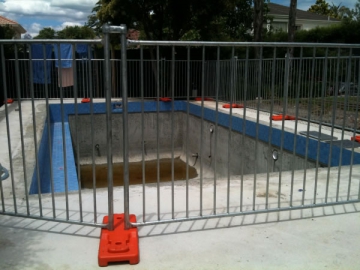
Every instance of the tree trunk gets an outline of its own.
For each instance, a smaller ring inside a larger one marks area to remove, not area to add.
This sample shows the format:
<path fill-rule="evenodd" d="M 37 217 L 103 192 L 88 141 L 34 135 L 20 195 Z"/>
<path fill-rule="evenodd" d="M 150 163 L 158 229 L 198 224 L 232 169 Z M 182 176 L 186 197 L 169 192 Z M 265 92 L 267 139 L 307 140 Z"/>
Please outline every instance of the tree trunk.
<path fill-rule="evenodd" d="M 289 15 L 288 30 L 288 42 L 294 42 L 295 38 L 296 26 L 296 16 L 297 0 L 291 0 L 290 5 Z M 292 49 L 291 47 L 289 52 L 291 57 L 293 56 L 293 47 Z"/>
<path fill-rule="evenodd" d="M 295 38 L 296 26 L 296 16 L 297 0 L 291 0 L 290 5 L 289 13 L 288 30 L 288 42 L 294 42 Z M 288 54 L 285 59 L 287 62 L 287 69 L 288 75 L 287 73 L 288 79 L 288 83 L 286 91 L 284 98 L 285 103 L 284 108 L 285 106 L 285 113 L 287 113 L 288 94 L 291 90 L 293 84 L 292 77 L 293 69 L 292 64 L 292 60 L 294 53 L 294 49 L 293 47 L 289 47 L 288 52 L 289 56 Z"/>
<path fill-rule="evenodd" d="M 254 0 L 254 16 L 253 20 L 254 36 L 254 41 L 257 42 L 261 42 L 262 40 L 263 17 L 264 2 L 263 0 Z M 256 46 L 255 51 L 256 58 L 259 58 L 259 51 L 260 51 L 258 47 L 257 48 Z"/>

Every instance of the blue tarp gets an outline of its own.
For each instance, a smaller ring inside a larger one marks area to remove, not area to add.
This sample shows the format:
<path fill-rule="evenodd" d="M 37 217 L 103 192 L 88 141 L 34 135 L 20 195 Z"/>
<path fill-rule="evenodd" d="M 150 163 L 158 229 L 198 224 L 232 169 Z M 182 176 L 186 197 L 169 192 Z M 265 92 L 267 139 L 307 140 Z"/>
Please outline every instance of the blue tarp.
<path fill-rule="evenodd" d="M 76 52 L 78 53 L 80 58 L 88 58 L 88 54 L 89 46 L 88 44 L 77 44 L 76 48 Z"/>
<path fill-rule="evenodd" d="M 60 57 L 59 56 L 59 53 L 58 44 L 54 44 L 55 60 L 56 58 L 55 65 L 57 67 L 59 67 L 59 59 L 62 59 L 61 62 L 60 68 L 68 68 L 72 67 L 72 58 L 73 60 L 72 48 L 71 44 L 60 44 Z M 64 59 L 70 59 L 68 60 L 63 60 Z"/>
<path fill-rule="evenodd" d="M 32 61 L 33 69 L 33 81 L 34 83 L 43 84 L 45 83 L 45 71 L 43 49 L 43 45 L 41 44 L 32 44 L 31 47 L 32 59 L 42 59 L 40 60 L 34 60 Z M 47 83 L 51 83 L 51 61 L 46 61 L 47 77 Z M 45 45 L 45 54 L 46 52 L 45 59 L 51 60 L 52 49 L 52 45 Z"/>

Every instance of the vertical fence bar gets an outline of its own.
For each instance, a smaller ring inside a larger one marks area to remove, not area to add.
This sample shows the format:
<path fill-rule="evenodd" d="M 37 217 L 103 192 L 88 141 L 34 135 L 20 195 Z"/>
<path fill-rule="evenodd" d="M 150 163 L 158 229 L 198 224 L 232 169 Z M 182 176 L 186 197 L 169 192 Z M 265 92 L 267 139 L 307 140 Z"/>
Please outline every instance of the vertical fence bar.
<path fill-rule="evenodd" d="M 293 194 L 294 186 L 294 182 L 296 158 L 297 138 L 298 125 L 299 109 L 300 90 L 302 78 L 303 78 L 301 71 L 303 66 L 303 47 L 301 47 L 300 50 L 299 75 L 299 83 L 297 84 L 296 97 L 296 107 L 295 118 L 296 118 L 294 134 L 294 139 L 293 154 L 291 179 L 290 196 L 290 207 L 294 206 L 293 205 L 293 198 L 294 192 Z"/>
<path fill-rule="evenodd" d="M 12 151 L 11 136 L 9 120 L 9 111 L 7 102 L 8 96 L 8 92 L 6 79 L 6 68 L 5 61 L 4 46 L 5 45 L 1 44 L 2 75 L 4 79 L 3 80 L 4 99 L 5 103 L 4 105 L 5 107 L 6 124 L 7 134 L 8 146 L 9 158 L 11 177 L 11 181 L 12 195 L 14 207 L 14 212 L 17 213 L 16 191 L 14 179 L 14 173 L 12 157 Z M 3 208 L 5 212 L 5 210 L 4 201 L 3 203 Z M 2 201 L 4 197 L 2 195 Z"/>
<path fill-rule="evenodd" d="M 187 83 L 186 87 L 187 95 L 186 100 L 187 98 L 186 117 L 186 132 L 185 136 L 186 142 L 186 152 L 185 150 L 186 156 L 186 218 L 190 217 L 189 216 L 189 124 L 190 104 L 190 66 L 191 68 L 190 61 L 190 48 L 188 45 L 187 50 Z"/>
<path fill-rule="evenodd" d="M 200 135 L 201 133 L 201 138 L 203 138 L 204 130 L 204 97 L 205 85 L 204 87 L 205 81 L 205 46 L 203 46 L 202 49 L 202 53 L 201 74 L 201 128 Z M 204 215 L 203 214 L 203 163 L 204 165 L 203 158 L 203 140 L 201 140 L 200 145 L 200 216 Z"/>
<path fill-rule="evenodd" d="M 92 149 L 91 153 L 92 163 L 92 177 L 93 199 L 94 221 L 94 223 L 97 223 L 97 203 L 96 196 L 97 198 L 96 185 L 96 179 L 95 154 L 94 133 L 94 96 L 92 74 L 92 70 L 93 66 L 91 58 L 91 48 L 89 45 L 88 50 L 88 60 L 87 60 L 89 68 L 88 70 L 89 82 L 89 94 L 90 102 L 91 132 L 91 145 Z"/>
<path fill-rule="evenodd" d="M 260 111 L 260 105 L 262 81 L 263 72 L 262 71 L 263 48 L 264 47 L 260 47 L 259 58 L 257 66 L 258 70 L 257 98 L 256 127 L 256 131 L 255 137 L 256 135 L 255 146 L 255 161 L 257 160 L 258 154 L 259 133 L 259 129 Z M 256 189 L 257 181 L 257 165 L 255 162 L 254 171 L 253 192 L 252 205 L 252 209 L 255 210 L 256 204 L 256 193 L 257 187 Z"/>
<path fill-rule="evenodd" d="M 283 151 L 284 146 L 285 124 L 285 116 L 287 113 L 288 108 L 288 104 L 289 84 L 290 70 L 292 67 L 292 57 L 290 53 L 290 47 L 289 49 L 288 47 L 287 52 L 285 59 L 285 63 L 284 84 L 284 88 L 283 105 L 284 103 L 282 114 L 284 116 L 282 120 L 281 136 L 280 143 L 280 156 L 281 156 L 279 172 L 278 194 L 278 208 L 282 207 L 281 206 L 281 194 L 282 186 L 281 188 L 282 182 L 282 175 L 284 155 L 284 149 Z"/>
<path fill-rule="evenodd" d="M 128 97 L 127 74 L 127 42 L 126 38 L 127 30 L 126 25 L 121 25 L 121 63 L 121 67 L 122 88 L 123 86 L 122 93 L 123 115 L 123 151 L 124 185 L 124 205 L 125 225 L 125 229 L 130 229 L 131 225 L 130 223 L 129 206 L 129 135 L 128 128 L 129 130 L 128 119 Z"/>
<path fill-rule="evenodd" d="M 308 155 L 309 149 L 309 145 L 310 137 L 309 139 L 310 126 L 312 103 L 312 99 L 314 83 L 315 67 L 316 61 L 315 56 L 316 58 L 316 49 L 314 46 L 313 51 L 312 63 L 311 72 L 311 82 L 309 94 L 308 110 L 307 121 L 308 122 L 307 127 L 307 133 L 305 151 L 305 164 L 303 180 L 302 197 L 302 205 L 304 205 L 305 197 L 306 193 L 307 167 Z"/>
<path fill-rule="evenodd" d="M 108 230 L 112 231 L 114 228 L 114 220 L 113 213 L 114 215 L 113 194 L 113 164 L 112 141 L 112 108 L 111 99 L 112 93 L 111 88 L 111 79 L 110 46 L 110 40 L 109 36 L 110 30 L 108 25 L 103 25 L 104 41 L 104 58 L 105 62 L 104 71 L 104 86 L 106 101 L 106 119 L 107 157 L 107 161 L 108 171 L 107 175 L 108 189 Z"/>
<path fill-rule="evenodd" d="M 159 133 L 160 131 L 159 126 L 160 118 L 159 120 L 160 102 L 160 57 L 159 46 L 156 46 L 156 71 L 157 69 L 156 76 L 156 98 L 157 102 L 156 117 L 156 131 L 157 151 L 157 215 L 159 221 L 160 219 L 160 166 L 159 145 Z"/>
<path fill-rule="evenodd" d="M 356 99 L 355 117 L 353 132 L 352 136 L 354 137 L 356 136 L 356 132 L 358 128 L 359 105 L 360 89 L 360 80 L 358 80 L 357 90 Z M 349 176 L 348 190 L 347 195 L 347 201 L 351 200 L 350 199 L 350 196 L 352 180 L 352 174 L 354 162 L 355 139 L 352 143 L 351 160 Z M 358 58 L 359 65 L 358 66 L 358 76 L 356 77 L 360 78 L 360 62 Z M 355 71 L 356 69 L 356 60 L 354 66 Z M 360 185 L 359 183 L 359 187 L 360 189 Z"/>
<path fill-rule="evenodd" d="M 339 89 L 339 79 L 340 59 L 340 48 L 338 48 L 337 55 L 335 80 L 335 84 L 333 88 L 334 95 L 332 103 L 332 116 L 331 137 L 333 137 L 334 133 L 336 117 L 337 102 Z M 330 142 L 330 151 L 328 159 L 328 164 L 327 177 L 326 184 L 325 199 L 325 203 L 329 202 L 328 201 L 328 197 L 330 180 L 330 171 L 332 163 L 333 139 Z"/>
<path fill-rule="evenodd" d="M 247 47 L 246 50 L 245 70 L 244 79 L 244 94 L 243 101 L 244 107 L 243 111 L 242 128 L 242 143 L 243 147 L 245 145 L 246 129 L 246 121 L 247 101 L 247 97 L 248 79 L 249 59 L 249 47 Z M 244 151 L 242 151 L 241 158 L 241 163 L 242 161 L 241 168 L 241 176 L 240 197 L 240 212 L 244 211 L 243 210 L 243 198 L 244 174 L 244 170 L 245 166 L 244 164 L 245 156 Z"/>
<path fill-rule="evenodd" d="M 57 217 L 56 216 L 55 202 L 54 187 L 54 180 L 52 156 L 52 145 L 51 140 L 52 136 L 51 131 L 50 113 L 49 100 L 49 90 L 47 76 L 48 72 L 47 67 L 46 50 L 46 46 L 47 45 L 43 44 L 43 52 L 44 60 L 43 58 L 44 72 L 45 93 L 46 103 L 46 114 L 48 141 L 49 156 L 50 170 L 50 180 L 51 196 L 52 204 L 53 218 Z"/>
<path fill-rule="evenodd" d="M 271 86 L 271 101 L 270 116 L 269 131 L 268 144 L 269 150 L 267 154 L 267 164 L 268 162 L 267 169 L 266 191 L 265 208 L 266 209 L 268 209 L 269 193 L 269 183 L 270 181 L 269 176 L 269 172 L 272 167 L 269 167 L 275 162 L 270 156 L 270 151 L 272 144 L 272 132 L 273 126 L 272 117 L 274 109 L 274 94 L 275 82 L 276 60 L 276 56 L 277 48 L 275 47 L 273 51 L 272 69 Z"/>
<path fill-rule="evenodd" d="M 231 173 L 230 170 L 231 156 L 231 152 L 232 128 L 232 105 L 234 101 L 233 97 L 234 95 L 234 75 L 235 77 L 234 64 L 235 49 L 233 46 L 231 52 L 230 69 L 230 96 L 229 94 L 230 100 L 230 111 L 229 116 L 228 137 L 228 155 L 227 160 L 228 158 L 227 167 L 227 213 L 229 213 L 230 201 L 230 177 Z"/>
<path fill-rule="evenodd" d="M 141 101 L 141 131 L 142 151 L 142 183 L 143 199 L 142 197 L 143 203 L 143 222 L 145 222 L 146 210 L 146 204 L 145 199 L 146 201 L 146 195 L 145 190 L 146 192 L 145 186 L 146 182 L 145 165 L 145 151 L 146 143 L 144 139 L 144 129 L 145 131 L 144 124 L 144 94 L 144 67 L 143 50 L 143 46 L 141 46 L 140 49 L 140 81 Z"/>
<path fill-rule="evenodd" d="M 63 152 L 64 172 L 65 191 L 66 207 L 66 220 L 69 220 L 69 210 L 68 189 L 68 178 L 67 163 L 66 152 L 67 154 L 66 148 L 65 127 L 64 105 L 64 96 L 62 82 L 62 65 L 61 48 L 61 44 L 58 44 L 57 48 L 58 56 L 58 65 L 59 83 L 61 110 L 61 116 L 62 136 L 62 148 Z"/>
<path fill-rule="evenodd" d="M 345 99 L 343 116 L 342 131 L 341 135 L 340 152 L 339 162 L 338 177 L 337 183 L 336 198 L 336 202 L 340 201 L 339 200 L 339 193 L 341 178 L 342 161 L 343 153 L 343 144 L 345 129 L 347 109 L 348 109 L 348 103 L 350 92 L 350 87 L 351 73 L 352 67 L 351 63 L 352 59 L 352 48 L 350 48 L 347 66 L 347 76 L 345 82 L 344 91 L 345 89 Z"/>
<path fill-rule="evenodd" d="M 80 221 L 83 222 L 82 196 L 81 188 L 81 176 L 80 149 L 79 137 L 78 126 L 78 120 L 79 122 L 78 113 L 78 86 L 77 73 L 76 56 L 75 58 L 76 52 L 76 44 L 72 44 L 72 52 L 73 58 L 72 62 L 73 70 L 74 85 L 73 87 L 74 93 L 75 119 L 75 127 L 76 133 L 75 131 L 76 137 L 75 136 L 76 150 L 76 159 L 77 165 L 78 187 L 79 209 Z M 82 66 L 83 86 L 82 84 L 84 90 L 84 62 Z"/>
<path fill-rule="evenodd" d="M 319 128 L 318 130 L 319 134 L 321 133 L 323 116 L 324 112 L 324 107 L 325 91 L 325 87 L 327 83 L 327 74 L 328 54 L 328 48 L 326 48 L 324 64 L 322 78 L 321 100 L 321 107 L 319 124 Z M 318 139 L 317 149 L 316 168 L 315 173 L 314 194 L 313 199 L 313 203 L 316 204 L 317 193 L 318 189 L 318 174 L 319 168 L 320 148 L 321 143 Z"/>
<path fill-rule="evenodd" d="M 220 78 L 220 48 L 218 45 L 217 50 L 216 71 L 216 93 L 215 100 L 216 104 L 215 127 L 215 133 L 214 154 L 215 157 L 214 162 L 214 185 L 213 206 L 213 213 L 216 214 L 216 208 L 217 202 L 216 204 L 217 198 L 217 151 L 218 131 L 219 131 L 218 127 L 219 117 L 219 98 Z"/>
<path fill-rule="evenodd" d="M 24 180 L 25 189 L 24 194 L 25 192 L 26 203 L 27 215 L 31 215 L 30 214 L 28 191 L 27 175 L 26 164 L 25 147 L 23 125 L 22 110 L 22 106 L 21 102 L 22 102 L 20 86 L 20 81 L 18 52 L 18 48 L 16 44 L 14 45 L 15 57 L 15 70 L 16 86 L 16 90 L 18 98 L 19 122 L 20 124 L 21 148 L 23 164 Z"/>
<path fill-rule="evenodd" d="M 34 96 L 33 73 L 32 58 L 32 51 L 30 46 L 29 51 L 29 75 L 30 91 L 32 108 L 33 132 L 34 140 L 35 160 L 36 172 L 38 189 L 39 209 L 40 215 L 42 218 L 43 214 L 42 204 L 41 187 L 41 183 L 39 166 L 38 153 L 38 144 L 37 140 L 36 123 L 35 109 Z"/>
<path fill-rule="evenodd" d="M 171 69 L 171 101 L 172 105 L 171 112 L 171 183 L 171 193 L 172 203 L 171 201 L 172 207 L 172 217 L 174 220 L 175 216 L 175 208 L 174 187 L 174 112 L 175 84 L 175 48 L 173 45 L 172 48 Z"/>

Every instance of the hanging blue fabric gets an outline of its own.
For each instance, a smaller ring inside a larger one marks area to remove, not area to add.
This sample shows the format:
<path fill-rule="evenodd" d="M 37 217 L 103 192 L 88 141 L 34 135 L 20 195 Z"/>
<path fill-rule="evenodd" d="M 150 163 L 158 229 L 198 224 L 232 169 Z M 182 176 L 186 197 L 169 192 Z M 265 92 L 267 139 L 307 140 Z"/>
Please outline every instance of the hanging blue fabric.
<path fill-rule="evenodd" d="M 48 84 L 51 83 L 51 61 L 52 51 L 52 45 L 45 45 L 45 56 L 44 58 L 43 49 L 43 45 L 41 44 L 32 44 L 31 47 L 32 58 L 33 74 L 33 83 L 41 84 L 45 84 L 45 72 L 44 59 L 46 59 L 46 66 L 47 72 L 46 77 L 46 81 Z"/>
<path fill-rule="evenodd" d="M 78 53 L 80 58 L 86 58 L 86 59 L 88 58 L 88 54 L 89 46 L 88 44 L 77 44 L 76 48 L 76 52 Z"/>
<path fill-rule="evenodd" d="M 60 57 L 59 56 L 59 53 L 58 44 L 54 44 L 54 48 L 55 58 L 56 59 L 55 64 L 56 67 L 59 67 L 59 58 L 62 60 L 61 61 L 60 69 L 61 68 L 68 68 L 72 67 L 72 61 L 73 57 L 72 50 L 72 45 L 70 44 L 60 44 Z"/>

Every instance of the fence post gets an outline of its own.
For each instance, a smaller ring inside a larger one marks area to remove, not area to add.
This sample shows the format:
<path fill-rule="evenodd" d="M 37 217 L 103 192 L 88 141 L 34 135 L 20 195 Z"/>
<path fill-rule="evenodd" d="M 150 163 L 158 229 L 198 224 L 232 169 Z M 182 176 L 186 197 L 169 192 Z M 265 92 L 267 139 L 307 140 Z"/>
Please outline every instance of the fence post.
<path fill-rule="evenodd" d="M 109 35 L 111 31 L 109 25 L 105 24 L 102 29 L 104 36 L 104 56 L 105 64 L 104 71 L 106 106 L 106 122 L 107 144 L 107 158 L 108 172 L 107 176 L 108 186 L 108 230 L 111 231 L 114 229 L 114 221 L 113 192 L 113 181 L 112 150 L 112 115 L 111 110 L 112 112 L 111 103 L 111 82 L 110 59 L 110 40 Z"/>
<path fill-rule="evenodd" d="M 121 67 L 122 89 L 123 123 L 123 165 L 124 171 L 123 169 L 124 179 L 124 208 L 125 230 L 126 230 L 131 228 L 129 210 L 129 162 L 128 139 L 128 96 L 127 90 L 128 92 L 127 85 L 127 41 L 126 37 L 127 31 L 126 25 L 120 25 L 121 31 Z"/>

